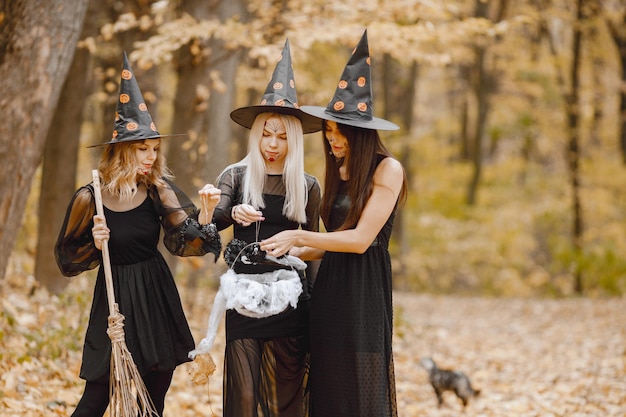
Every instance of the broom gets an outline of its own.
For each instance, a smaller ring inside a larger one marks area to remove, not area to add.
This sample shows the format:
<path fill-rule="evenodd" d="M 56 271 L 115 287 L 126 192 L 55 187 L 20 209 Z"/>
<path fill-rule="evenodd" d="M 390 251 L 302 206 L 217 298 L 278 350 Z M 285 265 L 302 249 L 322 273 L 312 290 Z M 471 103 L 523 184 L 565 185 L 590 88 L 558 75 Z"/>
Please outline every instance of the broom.
<path fill-rule="evenodd" d="M 118 305 L 115 301 L 108 245 L 108 239 L 102 242 L 103 263 L 109 310 L 108 325 L 107 333 L 111 340 L 110 385 L 110 398 L 109 413 L 111 417 L 117 417 L 158 416 L 143 381 L 130 352 L 126 346 L 123 327 L 124 316 L 120 314 Z M 98 170 L 92 170 L 93 183 L 97 215 L 104 216 L 104 212 L 101 194 L 101 189 Z"/>

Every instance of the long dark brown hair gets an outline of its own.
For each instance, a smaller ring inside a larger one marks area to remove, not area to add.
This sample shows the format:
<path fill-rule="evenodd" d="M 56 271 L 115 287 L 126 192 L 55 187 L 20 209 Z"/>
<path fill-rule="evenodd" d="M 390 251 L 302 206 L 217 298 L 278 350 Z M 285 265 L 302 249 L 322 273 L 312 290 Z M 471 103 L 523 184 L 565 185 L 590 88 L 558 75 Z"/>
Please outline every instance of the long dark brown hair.
<path fill-rule="evenodd" d="M 355 227 L 372 192 L 374 173 L 378 164 L 379 155 L 386 157 L 393 157 L 382 142 L 377 130 L 349 126 L 337 123 L 339 131 L 347 138 L 349 146 L 349 154 L 347 172 L 349 180 L 347 193 L 351 202 L 347 217 L 340 230 L 350 229 Z M 332 206 L 337 195 L 341 179 L 339 170 L 344 160 L 335 158 L 332 153 L 330 145 L 326 137 L 326 120 L 322 128 L 326 162 L 325 166 L 324 193 L 321 205 L 321 217 L 325 224 L 329 225 Z M 405 204 L 407 191 L 407 181 L 405 172 L 402 185 L 397 204 Z"/>

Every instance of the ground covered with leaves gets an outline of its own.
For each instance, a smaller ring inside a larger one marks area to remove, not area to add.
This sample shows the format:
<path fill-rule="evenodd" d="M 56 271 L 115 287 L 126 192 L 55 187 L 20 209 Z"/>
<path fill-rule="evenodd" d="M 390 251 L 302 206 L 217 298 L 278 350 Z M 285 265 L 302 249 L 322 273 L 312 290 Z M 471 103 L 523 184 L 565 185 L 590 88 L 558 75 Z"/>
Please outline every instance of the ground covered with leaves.
<path fill-rule="evenodd" d="M 626 298 L 595 299 L 577 298 L 555 300 L 510 298 L 502 299 L 438 296 L 399 292 L 394 295 L 395 309 L 394 355 L 399 415 L 403 417 L 422 416 L 621 416 L 626 415 Z M 83 337 L 91 299 L 93 277 L 83 276 L 74 279 L 61 296 L 50 296 L 29 280 L 8 280 L 3 284 L 0 317 L 0 416 L 65 416 L 70 414 L 82 394 L 83 383 L 78 377 Z M 219 368 L 207 385 L 195 386 L 189 377 L 190 363 L 178 368 L 166 402 L 166 415 L 181 417 L 221 415 L 221 371 L 224 344 L 222 325 L 212 354 Z M 439 408 L 425 371 L 418 363 L 425 356 L 433 358 L 440 367 L 463 371 L 481 392 L 464 410 L 459 400 L 450 392 L 444 394 L 444 405 Z M 204 334 L 214 292 L 208 288 L 182 293 L 194 335 L 199 341 Z"/>

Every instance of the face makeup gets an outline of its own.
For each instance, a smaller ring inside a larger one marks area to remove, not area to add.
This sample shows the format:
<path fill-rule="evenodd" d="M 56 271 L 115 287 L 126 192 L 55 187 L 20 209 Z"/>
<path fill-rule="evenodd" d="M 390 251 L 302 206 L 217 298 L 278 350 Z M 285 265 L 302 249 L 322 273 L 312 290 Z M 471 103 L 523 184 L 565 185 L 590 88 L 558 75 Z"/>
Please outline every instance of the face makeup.
<path fill-rule="evenodd" d="M 271 163 L 283 163 L 286 155 L 288 146 L 287 143 L 286 130 L 282 121 L 276 116 L 271 116 L 266 120 L 260 144 L 260 150 L 265 160 Z"/>

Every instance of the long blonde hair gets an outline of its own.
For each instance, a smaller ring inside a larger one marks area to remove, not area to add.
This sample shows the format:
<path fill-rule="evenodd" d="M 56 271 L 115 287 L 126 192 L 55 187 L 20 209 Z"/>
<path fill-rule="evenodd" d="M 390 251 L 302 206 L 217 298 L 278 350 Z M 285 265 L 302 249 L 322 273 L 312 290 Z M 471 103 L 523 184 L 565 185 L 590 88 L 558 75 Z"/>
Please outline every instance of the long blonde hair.
<path fill-rule="evenodd" d="M 143 144 L 145 140 L 138 140 L 136 141 L 122 142 L 107 145 L 102 154 L 98 167 L 101 177 L 103 185 L 103 189 L 113 196 L 117 196 L 124 201 L 131 201 L 137 191 L 138 175 L 137 176 L 138 162 L 136 159 L 136 148 Z M 152 185 L 161 186 L 165 185 L 164 179 L 172 179 L 173 175 L 167 166 L 165 158 L 160 148 L 157 152 L 157 157 L 150 172 L 146 175 L 142 175 L 138 180 L 148 186 Z"/>
<path fill-rule="evenodd" d="M 266 165 L 260 149 L 260 143 L 267 118 L 274 116 L 280 118 L 284 125 L 286 130 L 288 148 L 283 171 L 283 181 L 286 189 L 285 202 L 282 212 L 287 218 L 301 224 L 306 223 L 306 206 L 308 197 L 306 181 L 304 174 L 304 164 L 303 133 L 301 121 L 295 116 L 283 114 L 265 112 L 259 114 L 251 127 L 248 144 L 248 153 L 245 158 L 232 166 L 247 166 L 243 183 L 242 198 L 242 203 L 249 204 L 258 209 L 264 208 L 263 192 L 266 178 Z"/>

